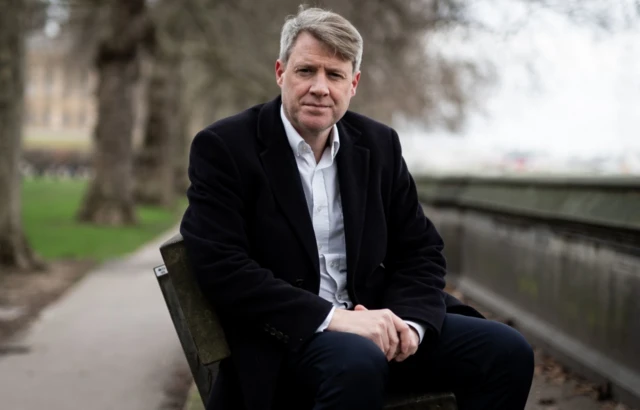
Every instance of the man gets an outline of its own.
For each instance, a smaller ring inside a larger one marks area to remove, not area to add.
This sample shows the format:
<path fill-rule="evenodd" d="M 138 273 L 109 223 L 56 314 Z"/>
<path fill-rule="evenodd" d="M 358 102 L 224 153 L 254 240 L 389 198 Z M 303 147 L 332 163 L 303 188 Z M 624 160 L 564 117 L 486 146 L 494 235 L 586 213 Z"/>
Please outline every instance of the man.
<path fill-rule="evenodd" d="M 287 20 L 282 30 L 280 55 L 274 68 L 281 95 L 272 101 L 217 122 L 200 132 L 193 141 L 190 157 L 189 207 L 180 226 L 191 264 L 203 291 L 219 314 L 231 351 L 231 357 L 223 361 L 207 409 L 382 409 L 385 395 L 404 391 L 452 390 L 456 395 L 460 409 L 515 410 L 524 408 L 533 372 L 533 356 L 530 346 L 515 329 L 487 320 L 443 291 L 445 270 L 442 240 L 421 209 L 413 180 L 403 160 L 398 136 L 393 129 L 347 110 L 359 82 L 362 40 L 356 29 L 340 15 L 319 9 L 301 9 L 298 15 Z"/>

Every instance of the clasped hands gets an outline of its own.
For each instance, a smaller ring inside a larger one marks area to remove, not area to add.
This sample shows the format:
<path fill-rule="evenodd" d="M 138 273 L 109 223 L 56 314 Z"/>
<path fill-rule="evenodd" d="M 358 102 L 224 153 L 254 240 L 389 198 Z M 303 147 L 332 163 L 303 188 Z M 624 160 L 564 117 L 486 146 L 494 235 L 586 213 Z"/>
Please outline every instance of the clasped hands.
<path fill-rule="evenodd" d="M 417 331 L 410 326 L 388 309 L 370 310 L 361 305 L 356 305 L 353 311 L 341 309 L 336 309 L 327 330 L 354 333 L 373 341 L 383 352 L 386 356 L 388 361 L 394 360 L 400 363 L 416 352 L 419 344 L 419 337 Z"/>

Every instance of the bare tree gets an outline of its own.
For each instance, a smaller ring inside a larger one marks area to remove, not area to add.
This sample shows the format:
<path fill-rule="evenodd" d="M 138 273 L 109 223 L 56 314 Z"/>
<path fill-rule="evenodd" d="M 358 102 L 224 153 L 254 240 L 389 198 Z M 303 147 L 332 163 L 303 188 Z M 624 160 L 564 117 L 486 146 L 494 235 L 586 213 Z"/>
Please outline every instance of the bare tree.
<path fill-rule="evenodd" d="M 191 121 L 190 112 L 189 108 L 194 104 L 186 98 L 186 85 L 183 76 L 183 82 L 181 88 L 179 112 L 178 135 L 178 139 L 175 150 L 173 154 L 173 162 L 172 166 L 174 171 L 174 190 L 176 194 L 182 197 L 185 195 L 190 183 L 188 176 L 188 172 L 189 148 L 192 138 L 189 125 Z"/>
<path fill-rule="evenodd" d="M 436 56 L 429 41 L 429 34 L 457 26 L 467 26 L 471 23 L 466 17 L 464 4 L 457 0 L 355 0 L 348 2 L 333 0 L 323 0 L 323 4 L 341 13 L 351 20 L 362 34 L 365 45 L 359 94 L 353 101 L 353 108 L 387 123 L 392 123 L 397 115 L 428 125 L 442 125 L 450 129 L 456 129 L 463 123 L 467 108 L 473 100 L 473 90 L 467 87 L 464 76 L 473 78 L 476 83 L 482 79 L 473 63 L 448 61 Z"/>
<path fill-rule="evenodd" d="M 481 85 L 486 80 L 471 62 L 446 60 L 429 51 L 429 33 L 455 26 L 469 26 L 473 23 L 465 14 L 464 2 L 459 0 L 319 0 L 315 4 L 340 13 L 353 22 L 363 36 L 365 45 L 361 82 L 362 86 L 352 104 L 353 109 L 385 122 L 391 122 L 398 116 L 433 125 L 438 124 L 454 129 L 461 125 L 468 108 L 473 101 L 474 85 Z M 300 1 L 282 0 L 273 2 L 189 0 L 186 7 L 192 10 L 193 20 L 199 28 L 205 41 L 196 52 L 202 64 L 199 89 L 203 93 L 199 96 L 212 110 L 211 117 L 219 118 L 252 104 L 266 101 L 278 93 L 273 74 L 273 63 L 278 54 L 280 30 L 285 17 L 296 12 Z"/>
<path fill-rule="evenodd" d="M 19 163 L 21 156 L 21 144 L 23 109 L 25 41 L 27 25 L 27 0 L 0 0 L 0 71 L 0 199 L 0 259 L 0 267 L 16 268 L 20 270 L 29 270 L 43 267 L 42 263 L 35 255 L 28 243 L 22 228 L 21 205 L 21 182 L 19 168 Z"/>
<path fill-rule="evenodd" d="M 133 150 L 132 146 L 134 118 L 134 89 L 139 77 L 141 44 L 148 38 L 150 25 L 144 0 L 111 0 L 108 5 L 108 16 L 106 29 L 100 41 L 95 61 L 99 79 L 97 92 L 98 106 L 97 123 L 94 132 L 95 149 L 94 156 L 94 177 L 85 195 L 83 204 L 77 217 L 82 221 L 107 225 L 123 225 L 136 223 L 135 203 L 133 197 Z"/>

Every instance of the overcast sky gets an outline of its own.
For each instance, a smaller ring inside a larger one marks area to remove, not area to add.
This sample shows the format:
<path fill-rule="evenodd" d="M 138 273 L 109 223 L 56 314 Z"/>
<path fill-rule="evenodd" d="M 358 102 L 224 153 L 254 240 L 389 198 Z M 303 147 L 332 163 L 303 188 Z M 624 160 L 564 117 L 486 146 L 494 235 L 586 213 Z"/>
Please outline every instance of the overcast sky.
<path fill-rule="evenodd" d="M 434 149 L 434 144 L 457 149 L 470 148 L 489 151 L 496 147 L 545 151 L 558 155 L 573 155 L 616 154 L 628 151 L 640 152 L 640 22 L 625 24 L 626 6 L 632 7 L 633 1 L 618 0 L 606 1 L 606 13 L 614 23 L 615 30 L 611 32 L 584 23 L 576 24 L 560 13 L 543 8 L 524 7 L 524 2 L 512 0 L 475 0 L 472 7 L 473 14 L 497 32 L 511 32 L 504 40 L 492 34 L 475 33 L 469 38 L 459 31 L 438 37 L 438 42 L 443 53 L 454 58 L 459 55 L 491 60 L 497 69 L 498 82 L 487 94 L 483 104 L 485 113 L 477 113 L 472 116 L 463 133 L 464 138 L 449 139 L 443 131 L 430 133 L 435 139 L 426 139 L 425 145 Z"/>

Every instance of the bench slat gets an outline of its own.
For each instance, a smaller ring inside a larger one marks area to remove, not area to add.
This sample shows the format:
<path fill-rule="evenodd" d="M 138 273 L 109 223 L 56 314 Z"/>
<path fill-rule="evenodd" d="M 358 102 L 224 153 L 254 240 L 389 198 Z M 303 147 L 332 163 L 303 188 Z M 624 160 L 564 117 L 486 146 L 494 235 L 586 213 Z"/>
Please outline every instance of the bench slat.
<path fill-rule="evenodd" d="M 161 246 L 160 251 L 166 266 L 178 300 L 197 350 L 201 362 L 205 365 L 217 362 L 229 356 L 230 352 L 225 337 L 224 332 L 215 313 L 201 292 L 196 281 L 190 271 L 181 235 L 179 233 Z"/>

